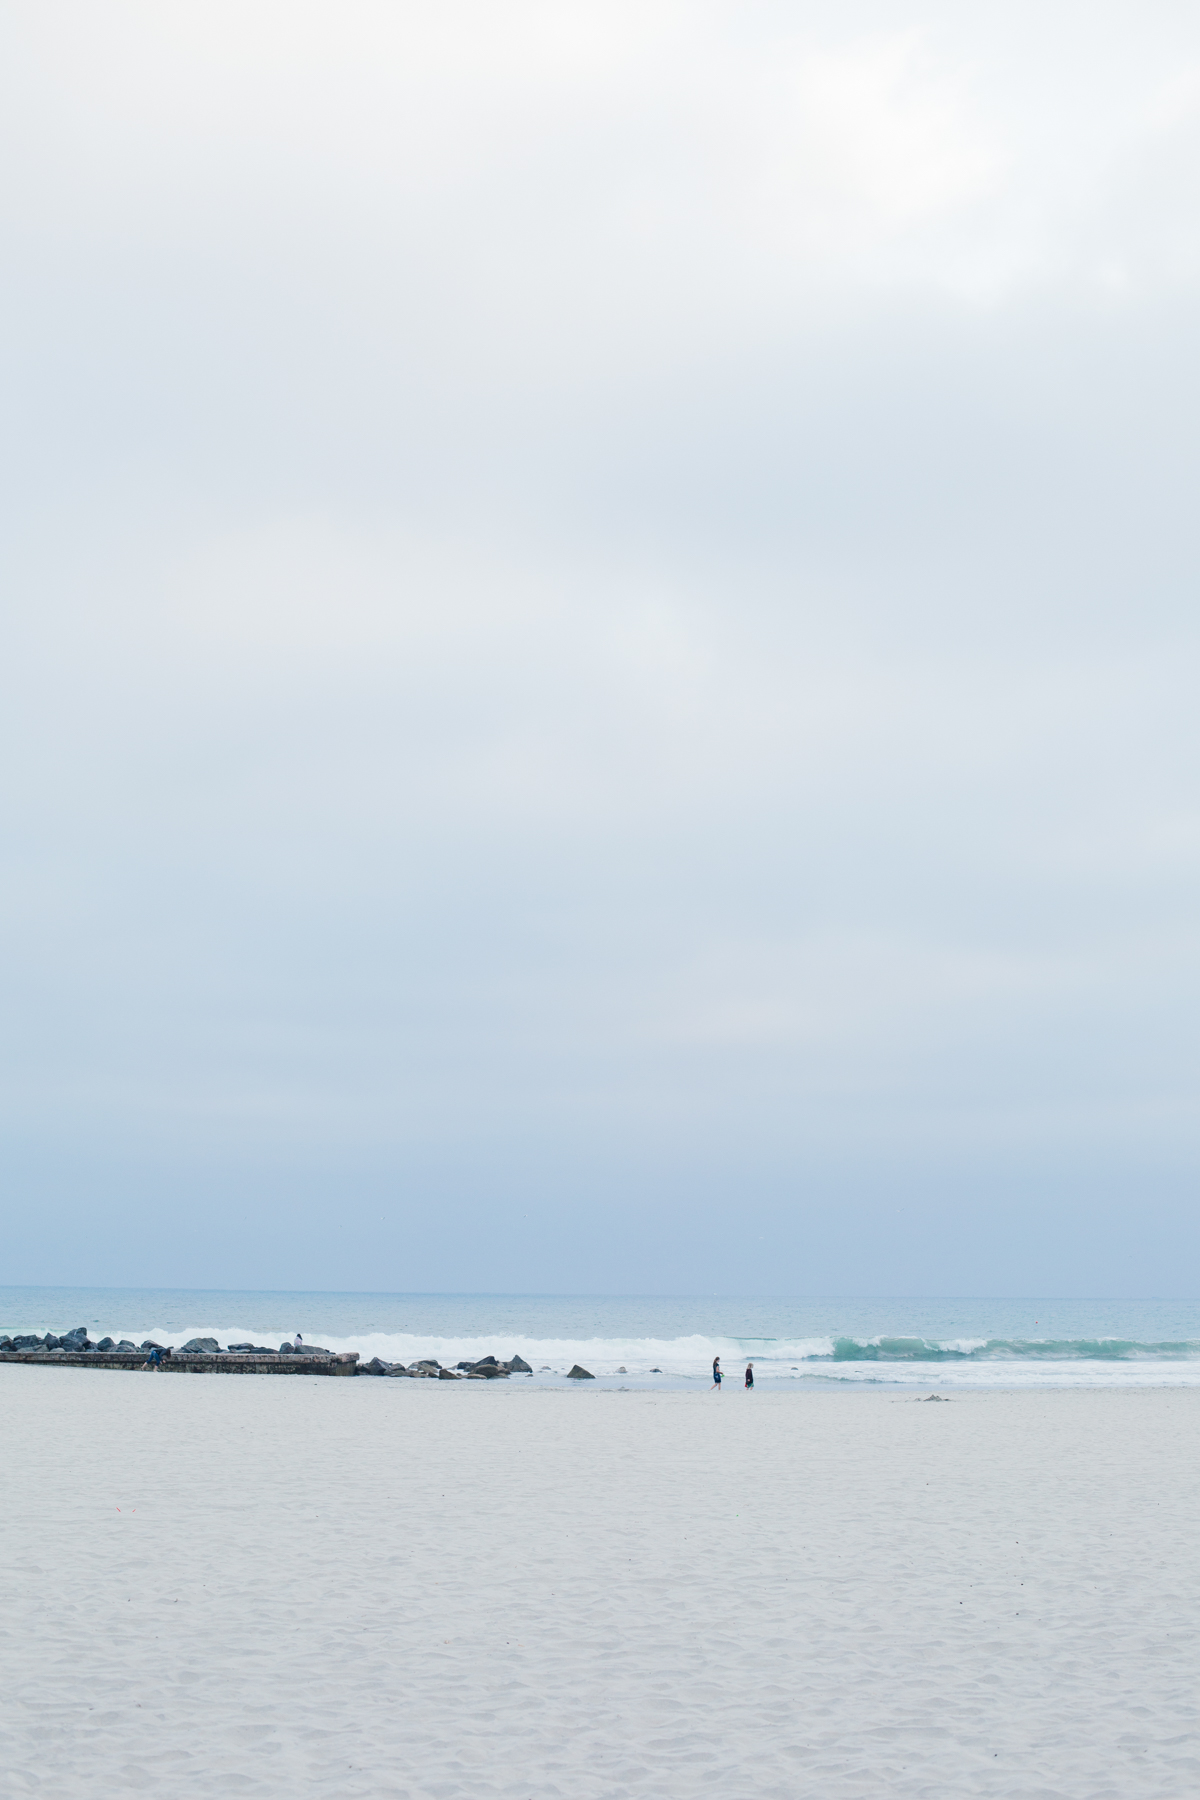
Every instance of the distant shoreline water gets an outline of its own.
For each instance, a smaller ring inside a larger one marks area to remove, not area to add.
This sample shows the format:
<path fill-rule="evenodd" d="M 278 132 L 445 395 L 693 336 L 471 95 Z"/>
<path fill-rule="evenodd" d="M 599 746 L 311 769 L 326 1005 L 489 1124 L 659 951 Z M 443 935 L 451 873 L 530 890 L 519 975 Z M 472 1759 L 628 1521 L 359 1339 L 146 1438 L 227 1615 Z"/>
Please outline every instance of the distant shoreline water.
<path fill-rule="evenodd" d="M 890 1386 L 936 1388 L 1200 1385 L 1200 1300 L 925 1299 L 385 1294 L 219 1290 L 0 1287 L 0 1331 L 45 1333 L 85 1325 L 92 1335 L 181 1343 L 192 1337 L 277 1343 L 297 1332 L 330 1348 L 409 1363 L 427 1355 L 448 1366 L 492 1353 L 505 1360 L 520 1354 L 541 1379 L 557 1379 L 576 1362 L 592 1370 L 601 1385 L 693 1387 L 708 1382 L 714 1355 L 732 1377 L 752 1359 L 758 1386 Z"/>

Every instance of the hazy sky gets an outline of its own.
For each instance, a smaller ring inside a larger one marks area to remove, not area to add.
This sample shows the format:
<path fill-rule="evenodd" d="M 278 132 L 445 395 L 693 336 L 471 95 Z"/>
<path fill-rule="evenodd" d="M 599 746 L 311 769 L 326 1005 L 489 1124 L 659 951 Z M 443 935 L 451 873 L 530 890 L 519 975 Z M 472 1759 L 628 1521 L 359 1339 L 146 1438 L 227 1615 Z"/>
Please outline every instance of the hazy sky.
<path fill-rule="evenodd" d="M 32 0 L 0 9 L 0 195 L 5 263 L 2 746 L 3 1279 L 22 1282 L 653 1292 L 1196 1294 L 1200 1251 L 1200 630 L 1196 439 L 1200 414 L 1200 14 L 1185 4 L 664 3 Z"/>

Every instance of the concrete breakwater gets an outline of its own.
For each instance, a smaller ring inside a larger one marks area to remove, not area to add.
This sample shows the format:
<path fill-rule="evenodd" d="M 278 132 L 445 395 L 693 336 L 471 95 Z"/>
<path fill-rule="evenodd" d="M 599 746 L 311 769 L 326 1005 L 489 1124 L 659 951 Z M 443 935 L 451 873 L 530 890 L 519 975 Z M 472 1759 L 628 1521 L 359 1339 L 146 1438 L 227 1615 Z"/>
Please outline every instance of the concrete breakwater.
<path fill-rule="evenodd" d="M 136 1346 L 131 1340 L 106 1337 L 93 1344 L 82 1326 L 62 1335 L 0 1334 L 0 1363 L 29 1363 L 43 1365 L 201 1373 L 319 1374 L 333 1376 L 360 1375 L 411 1379 L 476 1380 L 506 1379 L 515 1374 L 533 1374 L 530 1366 L 517 1355 L 505 1363 L 490 1355 L 475 1363 L 460 1362 L 455 1369 L 443 1368 L 435 1359 L 423 1359 L 410 1365 L 386 1363 L 376 1358 L 362 1365 L 356 1352 L 334 1353 L 320 1346 L 281 1344 L 277 1350 L 244 1342 L 223 1347 L 213 1338 L 193 1339 L 179 1348 L 147 1340 Z M 573 1379 L 592 1379 L 578 1365 L 570 1371 Z"/>

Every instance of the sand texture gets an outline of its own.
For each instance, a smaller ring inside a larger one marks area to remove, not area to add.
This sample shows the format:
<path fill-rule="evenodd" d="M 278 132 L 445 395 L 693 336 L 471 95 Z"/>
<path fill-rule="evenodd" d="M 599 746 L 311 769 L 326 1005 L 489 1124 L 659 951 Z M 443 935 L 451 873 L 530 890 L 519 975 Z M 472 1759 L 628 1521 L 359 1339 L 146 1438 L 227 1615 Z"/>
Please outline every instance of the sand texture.
<path fill-rule="evenodd" d="M 0 1792 L 80 1800 L 144 1793 L 179 1800 L 240 1796 L 420 1796 L 423 1800 L 686 1799 L 879 1800 L 883 1796 L 1179 1797 L 1200 1792 L 1197 1501 L 1200 1391 L 968 1393 L 934 1406 L 894 1392 L 655 1394 L 360 1380 L 179 1380 L 25 1367 L 0 1370 L 3 1455 Z"/>

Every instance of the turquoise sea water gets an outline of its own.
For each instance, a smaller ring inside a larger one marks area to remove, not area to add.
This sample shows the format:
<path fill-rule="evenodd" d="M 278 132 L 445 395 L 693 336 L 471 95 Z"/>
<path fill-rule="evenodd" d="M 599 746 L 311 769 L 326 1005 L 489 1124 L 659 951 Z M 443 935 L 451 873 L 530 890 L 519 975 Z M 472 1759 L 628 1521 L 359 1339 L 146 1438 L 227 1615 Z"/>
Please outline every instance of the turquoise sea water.
<path fill-rule="evenodd" d="M 926 1387 L 1200 1385 L 1200 1301 L 1129 1300 L 797 1298 L 298 1293 L 156 1289 L 0 1288 L 0 1330 L 42 1333 L 86 1325 L 91 1335 L 179 1344 L 194 1336 L 269 1344 L 299 1332 L 310 1342 L 404 1363 L 429 1355 L 448 1365 L 492 1353 L 504 1359 L 518 1353 L 535 1368 L 534 1381 L 560 1381 L 575 1362 L 591 1370 L 603 1385 L 692 1385 L 708 1382 L 715 1354 L 732 1376 L 753 1359 L 759 1384 L 888 1384 Z"/>

